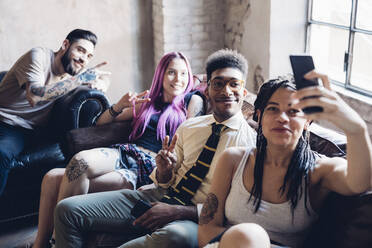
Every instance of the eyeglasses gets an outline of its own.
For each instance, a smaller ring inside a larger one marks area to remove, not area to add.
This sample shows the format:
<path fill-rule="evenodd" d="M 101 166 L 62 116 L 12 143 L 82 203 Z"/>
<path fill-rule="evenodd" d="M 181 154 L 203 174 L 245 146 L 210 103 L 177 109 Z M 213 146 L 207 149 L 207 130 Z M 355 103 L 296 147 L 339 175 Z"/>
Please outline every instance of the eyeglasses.
<path fill-rule="evenodd" d="M 225 88 L 226 84 L 227 84 L 229 88 L 233 91 L 239 91 L 243 86 L 245 81 L 236 79 L 224 80 L 221 78 L 216 78 L 209 80 L 208 85 L 211 85 L 212 89 L 216 91 L 220 91 Z"/>

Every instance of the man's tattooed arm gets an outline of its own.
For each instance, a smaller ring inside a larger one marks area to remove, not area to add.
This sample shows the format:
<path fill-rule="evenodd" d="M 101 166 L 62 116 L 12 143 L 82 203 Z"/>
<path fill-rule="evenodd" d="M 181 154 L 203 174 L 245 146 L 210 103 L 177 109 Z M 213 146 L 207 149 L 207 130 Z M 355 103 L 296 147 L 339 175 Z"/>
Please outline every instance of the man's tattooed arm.
<path fill-rule="evenodd" d="M 50 85 L 42 86 L 30 84 L 29 89 L 29 96 L 28 98 L 32 105 L 38 105 L 50 101 L 54 100 L 59 97 L 74 89 L 82 84 L 88 84 L 96 80 L 97 76 L 94 69 L 90 69 L 75 77 L 70 78 Z"/>
<path fill-rule="evenodd" d="M 28 99 L 33 106 L 42 104 L 46 102 L 52 101 L 60 96 L 65 94 L 69 91 L 75 89 L 79 84 L 76 79 L 72 78 L 50 85 L 42 86 L 30 84 L 29 89 L 28 95 Z"/>
<path fill-rule="evenodd" d="M 218 200 L 216 195 L 212 193 L 209 193 L 205 202 L 203 205 L 203 206 L 199 219 L 199 224 L 201 225 L 208 224 L 212 219 L 213 221 L 214 216 L 217 211 L 218 207 Z"/>

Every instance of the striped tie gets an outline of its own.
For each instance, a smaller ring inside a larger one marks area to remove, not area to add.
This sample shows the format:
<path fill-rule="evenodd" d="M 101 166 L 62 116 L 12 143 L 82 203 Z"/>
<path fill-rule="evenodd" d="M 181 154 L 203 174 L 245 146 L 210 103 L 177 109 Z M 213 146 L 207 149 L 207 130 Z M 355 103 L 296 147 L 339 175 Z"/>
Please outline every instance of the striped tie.
<path fill-rule="evenodd" d="M 171 204 L 193 205 L 191 201 L 197 190 L 208 172 L 220 138 L 220 133 L 226 129 L 227 127 L 222 124 L 212 123 L 212 133 L 209 137 L 200 154 L 196 162 L 182 178 L 180 182 L 174 187 L 172 186 L 167 194 L 165 195 L 161 201 Z"/>

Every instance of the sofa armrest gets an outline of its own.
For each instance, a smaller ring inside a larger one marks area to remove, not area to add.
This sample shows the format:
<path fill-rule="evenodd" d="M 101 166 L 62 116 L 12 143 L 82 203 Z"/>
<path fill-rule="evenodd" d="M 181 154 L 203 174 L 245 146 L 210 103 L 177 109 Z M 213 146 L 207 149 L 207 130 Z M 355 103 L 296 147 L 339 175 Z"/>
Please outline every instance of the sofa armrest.
<path fill-rule="evenodd" d="M 318 222 L 314 225 L 306 243 L 305 247 L 338 247 L 342 248 L 361 247 L 372 247 L 372 190 L 363 194 L 355 196 L 343 196 L 336 193 L 332 193 L 327 197 L 320 214 Z"/>
<path fill-rule="evenodd" d="M 122 121 L 110 123 L 103 125 L 81 128 L 71 130 L 67 132 L 66 136 L 67 144 L 67 148 L 69 156 L 73 156 L 75 154 L 80 151 L 94 148 L 99 147 L 107 147 L 113 144 L 122 143 L 127 143 L 129 135 L 131 131 L 131 121 Z"/>
<path fill-rule="evenodd" d="M 309 127 L 310 135 L 310 146 L 312 150 L 316 151 L 321 154 L 323 154 L 329 157 L 342 157 L 346 158 L 346 145 L 347 143 L 346 136 L 338 133 L 328 128 L 325 128 L 316 123 L 312 123 Z"/>
<path fill-rule="evenodd" d="M 7 72 L 8 71 L 1 71 L 0 74 L 0 84 L 2 80 Z"/>
<path fill-rule="evenodd" d="M 77 128 L 91 126 L 95 124 L 95 122 L 101 113 L 109 107 L 109 102 L 105 95 L 100 91 L 91 89 L 85 86 L 81 86 L 71 91 L 65 95 L 56 100 L 55 104 L 53 108 L 50 123 L 51 128 L 56 132 L 63 135 L 66 131 Z"/>

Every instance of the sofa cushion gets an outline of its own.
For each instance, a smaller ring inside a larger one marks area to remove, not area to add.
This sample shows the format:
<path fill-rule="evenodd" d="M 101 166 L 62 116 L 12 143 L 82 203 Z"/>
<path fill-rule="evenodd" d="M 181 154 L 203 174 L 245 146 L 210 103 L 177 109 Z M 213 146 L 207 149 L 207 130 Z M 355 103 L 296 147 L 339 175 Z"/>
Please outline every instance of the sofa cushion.
<path fill-rule="evenodd" d="M 84 150 L 90 149 L 98 147 L 107 147 L 113 144 L 120 143 L 127 143 L 131 128 L 131 121 L 122 121 L 120 122 L 115 122 L 103 125 L 96 126 L 76 129 L 71 130 L 66 134 L 68 155 L 72 156 L 78 152 Z"/>
<path fill-rule="evenodd" d="M 312 150 L 316 151 L 321 154 L 323 154 L 329 157 L 346 157 L 346 145 L 347 141 L 345 136 L 327 128 L 325 128 L 313 122 L 309 127 L 310 135 L 310 146 Z"/>

